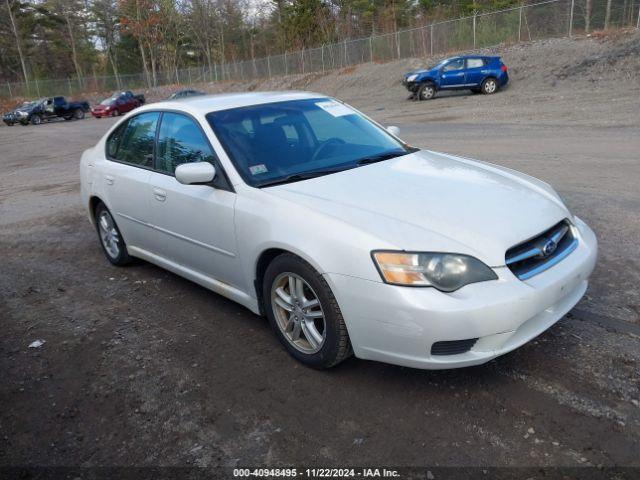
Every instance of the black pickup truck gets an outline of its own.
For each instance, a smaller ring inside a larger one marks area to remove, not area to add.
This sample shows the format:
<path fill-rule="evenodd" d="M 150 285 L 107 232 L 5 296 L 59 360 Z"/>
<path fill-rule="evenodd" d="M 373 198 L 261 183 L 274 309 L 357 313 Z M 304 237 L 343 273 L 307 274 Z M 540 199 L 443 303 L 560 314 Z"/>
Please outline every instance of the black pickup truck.
<path fill-rule="evenodd" d="M 89 105 L 87 101 L 73 102 L 69 102 L 62 96 L 40 98 L 35 101 L 24 103 L 12 111 L 8 112 L 3 115 L 3 122 L 9 126 L 19 123 L 26 126 L 30 123 L 34 125 L 40 124 L 44 121 L 54 118 L 64 118 L 65 120 L 78 119 L 82 119 L 89 110 Z"/>

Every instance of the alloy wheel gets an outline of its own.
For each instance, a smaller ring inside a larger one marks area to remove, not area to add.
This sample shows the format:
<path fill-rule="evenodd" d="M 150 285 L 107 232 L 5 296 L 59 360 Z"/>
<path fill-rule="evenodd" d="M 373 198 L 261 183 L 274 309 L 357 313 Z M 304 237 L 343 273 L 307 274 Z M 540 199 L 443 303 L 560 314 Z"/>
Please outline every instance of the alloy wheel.
<path fill-rule="evenodd" d="M 292 346 L 301 352 L 307 354 L 313 354 L 319 352 L 326 341 L 326 325 L 324 313 L 319 298 L 312 288 L 303 278 L 296 274 L 288 272 L 284 272 L 277 276 L 272 286 L 271 293 L 271 303 L 276 322 L 283 335 Z"/>
<path fill-rule="evenodd" d="M 116 259 L 120 253 L 120 240 L 119 233 L 111 216 L 108 211 L 102 211 L 99 216 L 98 220 L 98 224 L 101 242 L 106 252 L 112 259 Z"/>
<path fill-rule="evenodd" d="M 497 88 L 497 85 L 495 80 L 491 79 L 485 83 L 485 93 L 490 94 L 495 92 Z"/>
<path fill-rule="evenodd" d="M 433 86 L 429 85 L 427 85 L 422 89 L 421 94 L 423 100 L 427 100 L 432 98 L 434 94 L 434 90 Z"/>

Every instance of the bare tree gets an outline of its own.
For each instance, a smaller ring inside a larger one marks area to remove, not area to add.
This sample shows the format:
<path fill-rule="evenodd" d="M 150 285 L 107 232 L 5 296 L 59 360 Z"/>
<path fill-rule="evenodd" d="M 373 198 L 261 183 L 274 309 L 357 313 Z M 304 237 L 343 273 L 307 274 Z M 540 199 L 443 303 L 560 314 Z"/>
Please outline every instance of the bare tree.
<path fill-rule="evenodd" d="M 25 82 L 27 84 L 29 80 L 24 56 L 22 46 L 22 40 L 17 26 L 15 17 L 12 11 L 11 5 L 9 0 L 5 0 L 6 2 L 6 6 L 10 20 L 15 40 L 16 48 L 18 52 L 19 57 Z"/>

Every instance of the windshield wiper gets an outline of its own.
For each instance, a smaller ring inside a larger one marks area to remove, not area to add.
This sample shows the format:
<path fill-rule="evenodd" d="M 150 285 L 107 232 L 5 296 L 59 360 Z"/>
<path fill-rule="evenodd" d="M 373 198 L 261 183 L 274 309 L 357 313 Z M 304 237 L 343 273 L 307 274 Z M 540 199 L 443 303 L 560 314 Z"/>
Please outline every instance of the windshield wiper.
<path fill-rule="evenodd" d="M 342 167 L 342 168 L 319 170 L 312 171 L 293 174 L 287 176 L 282 178 L 276 179 L 270 181 L 266 181 L 257 185 L 258 188 L 283 184 L 314 178 L 338 172 L 346 170 L 351 167 Z"/>
<path fill-rule="evenodd" d="M 401 150 L 403 151 L 398 151 L 386 152 L 379 154 L 361 158 L 356 163 L 357 166 L 360 166 L 380 162 L 386 160 L 413 153 L 413 151 Z"/>

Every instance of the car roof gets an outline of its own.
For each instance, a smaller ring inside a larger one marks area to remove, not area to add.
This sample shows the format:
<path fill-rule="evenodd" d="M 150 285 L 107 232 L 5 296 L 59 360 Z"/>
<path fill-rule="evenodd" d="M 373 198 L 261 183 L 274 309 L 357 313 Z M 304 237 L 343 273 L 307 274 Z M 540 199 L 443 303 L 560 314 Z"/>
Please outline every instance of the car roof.
<path fill-rule="evenodd" d="M 163 101 L 146 105 L 136 110 L 136 112 L 159 109 L 178 110 L 182 109 L 186 111 L 202 114 L 234 108 L 287 101 L 320 98 L 326 98 L 326 95 L 310 92 L 292 91 L 231 93 L 187 97 L 174 99 L 170 101 Z"/>
<path fill-rule="evenodd" d="M 467 55 L 461 56 L 451 57 L 451 59 L 455 59 L 460 58 L 460 59 L 477 58 L 492 58 L 490 59 L 501 58 L 497 56 L 483 55 L 477 55 L 469 54 L 471 55 Z"/>

